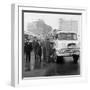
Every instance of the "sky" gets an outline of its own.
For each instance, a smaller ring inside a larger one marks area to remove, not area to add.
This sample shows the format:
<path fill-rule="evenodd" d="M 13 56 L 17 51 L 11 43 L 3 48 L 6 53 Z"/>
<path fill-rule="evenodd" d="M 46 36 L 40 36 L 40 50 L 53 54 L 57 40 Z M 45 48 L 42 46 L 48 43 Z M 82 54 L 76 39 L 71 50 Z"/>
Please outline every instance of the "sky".
<path fill-rule="evenodd" d="M 27 31 L 27 27 L 28 23 L 30 23 L 34 21 L 37 21 L 39 19 L 45 20 L 43 21 L 48 25 L 49 25 L 54 29 L 59 29 L 59 19 L 61 18 L 65 20 L 73 20 L 78 21 L 79 25 L 79 29 L 80 27 L 80 23 L 81 19 L 80 15 L 73 15 L 59 14 L 52 14 L 38 13 L 29 13 L 25 12 L 24 15 L 24 30 Z"/>

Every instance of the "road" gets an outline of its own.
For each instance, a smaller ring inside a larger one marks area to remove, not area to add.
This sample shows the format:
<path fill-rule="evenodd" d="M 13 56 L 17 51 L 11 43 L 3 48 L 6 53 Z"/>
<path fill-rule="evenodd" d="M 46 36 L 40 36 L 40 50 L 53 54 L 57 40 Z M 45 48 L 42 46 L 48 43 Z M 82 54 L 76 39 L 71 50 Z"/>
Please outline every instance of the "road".
<path fill-rule="evenodd" d="M 52 63 L 47 63 L 42 61 L 41 63 L 39 62 L 35 65 L 34 66 L 32 70 L 31 68 L 31 70 L 24 73 L 24 77 L 33 77 L 48 76 L 58 76 L 73 75 L 79 75 L 80 73 L 80 66 L 79 62 L 76 64 L 73 63 L 73 61 L 72 57 L 65 57 L 64 60 L 65 58 L 65 63 L 61 64 L 59 62 L 59 64 L 51 62 Z"/>

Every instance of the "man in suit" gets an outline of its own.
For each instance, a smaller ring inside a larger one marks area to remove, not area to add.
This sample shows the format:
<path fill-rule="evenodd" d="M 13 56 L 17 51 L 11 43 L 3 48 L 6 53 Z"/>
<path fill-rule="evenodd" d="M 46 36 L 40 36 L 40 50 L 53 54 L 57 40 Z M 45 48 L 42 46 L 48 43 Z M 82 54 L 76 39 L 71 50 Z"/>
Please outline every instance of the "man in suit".
<path fill-rule="evenodd" d="M 54 43 L 52 41 L 50 44 L 50 53 L 49 54 L 50 58 L 50 62 L 55 62 L 56 56 L 56 51 L 54 47 Z"/>
<path fill-rule="evenodd" d="M 47 38 L 45 44 L 46 42 L 46 61 L 49 62 L 50 56 L 49 57 L 50 49 L 50 40 L 48 39 Z"/>
<path fill-rule="evenodd" d="M 35 56 L 35 61 L 37 58 L 37 47 L 39 46 L 38 41 L 36 38 L 33 40 L 33 48 Z"/>
<path fill-rule="evenodd" d="M 42 50 L 41 43 L 39 39 L 38 44 L 39 44 L 37 48 L 37 53 L 39 57 L 41 63 Z"/>
<path fill-rule="evenodd" d="M 26 43 L 26 48 L 25 46 L 26 50 L 25 49 L 26 53 L 26 58 L 27 70 L 30 70 L 30 61 L 32 48 L 32 41 L 31 43 L 29 39 Z"/>
<path fill-rule="evenodd" d="M 43 61 L 46 62 L 46 44 L 44 39 L 41 44 L 42 48 L 42 49 Z"/>

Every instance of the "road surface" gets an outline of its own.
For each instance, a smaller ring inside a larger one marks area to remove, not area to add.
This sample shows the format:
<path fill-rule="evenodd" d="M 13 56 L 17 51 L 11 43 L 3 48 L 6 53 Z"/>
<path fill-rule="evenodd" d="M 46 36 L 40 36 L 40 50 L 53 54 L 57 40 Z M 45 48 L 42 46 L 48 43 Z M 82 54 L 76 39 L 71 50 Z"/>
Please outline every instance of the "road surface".
<path fill-rule="evenodd" d="M 61 64 L 60 63 L 58 64 L 53 62 L 49 63 L 44 62 L 42 61 L 41 63 L 39 62 L 37 62 L 35 66 L 35 60 L 34 62 L 33 60 L 34 64 L 31 64 L 31 67 L 34 67 L 30 69 L 32 70 L 28 71 L 25 71 L 24 73 L 24 77 L 33 77 L 48 76 L 58 76 L 73 75 L 80 75 L 80 62 L 79 62 L 76 64 L 73 63 L 73 61 L 72 57 L 65 57 L 64 60 L 65 58 L 65 63 Z"/>

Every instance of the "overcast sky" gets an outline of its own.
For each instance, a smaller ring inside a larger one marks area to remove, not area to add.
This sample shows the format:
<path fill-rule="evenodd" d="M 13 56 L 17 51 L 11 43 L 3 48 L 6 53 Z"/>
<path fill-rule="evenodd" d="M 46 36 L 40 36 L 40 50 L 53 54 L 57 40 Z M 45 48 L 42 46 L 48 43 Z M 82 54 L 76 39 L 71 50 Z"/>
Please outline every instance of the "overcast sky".
<path fill-rule="evenodd" d="M 59 19 L 62 18 L 66 20 L 77 20 L 79 23 L 80 24 L 81 17 L 79 16 L 81 15 L 73 15 L 59 14 L 51 14 L 37 13 L 26 13 L 25 11 L 24 16 L 24 29 L 26 32 L 28 23 L 35 21 L 39 19 L 45 20 L 43 21 L 48 25 L 49 25 L 54 29 L 58 29 L 59 27 Z M 79 24 L 79 26 L 80 26 L 80 25 Z"/>

